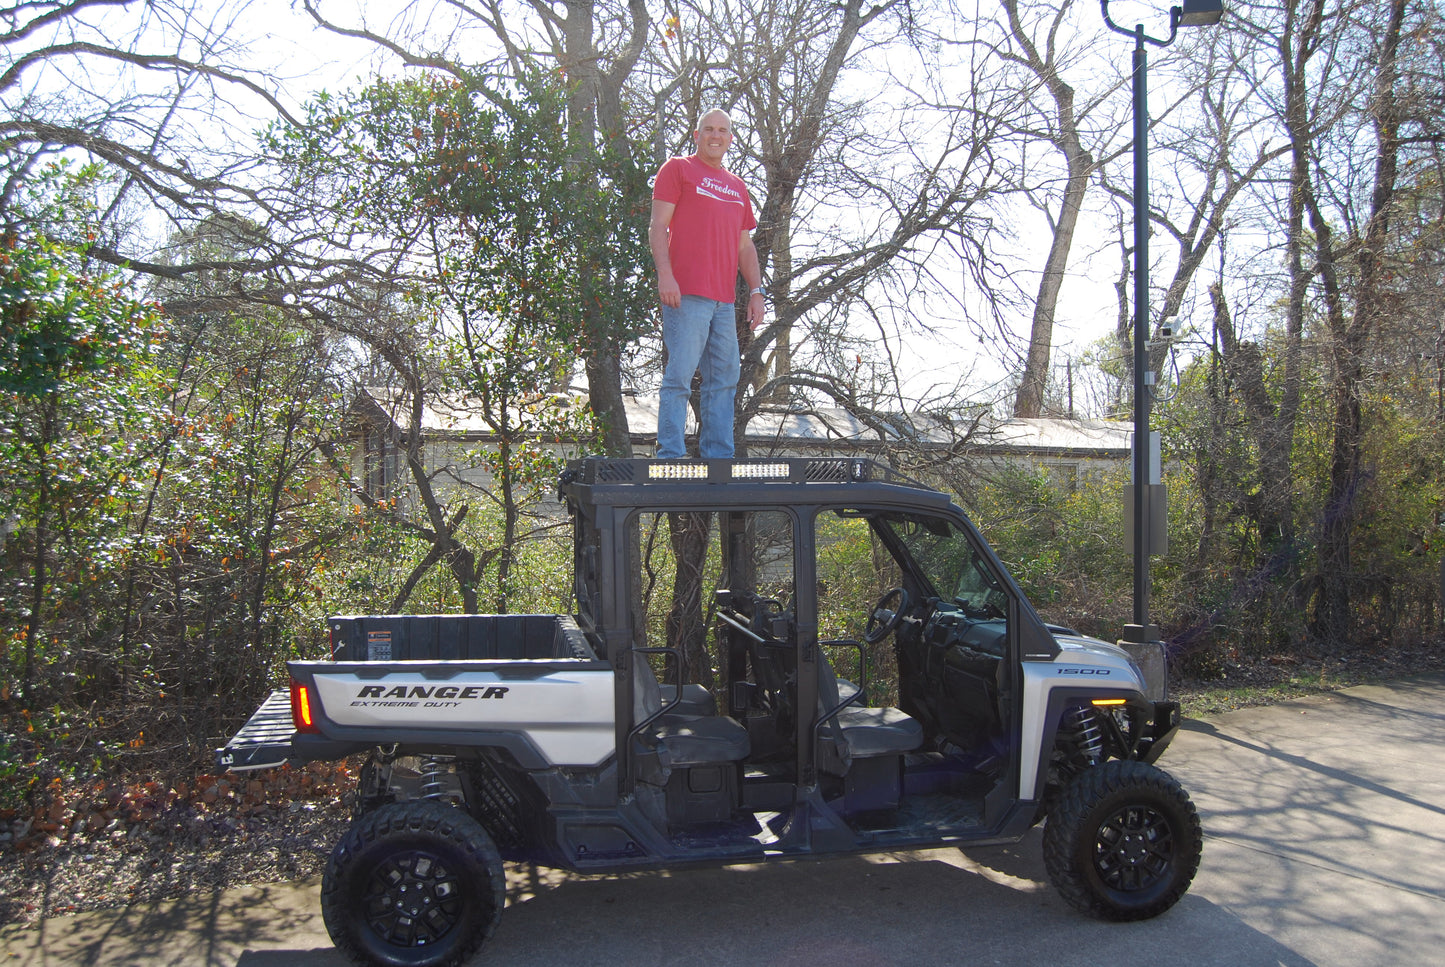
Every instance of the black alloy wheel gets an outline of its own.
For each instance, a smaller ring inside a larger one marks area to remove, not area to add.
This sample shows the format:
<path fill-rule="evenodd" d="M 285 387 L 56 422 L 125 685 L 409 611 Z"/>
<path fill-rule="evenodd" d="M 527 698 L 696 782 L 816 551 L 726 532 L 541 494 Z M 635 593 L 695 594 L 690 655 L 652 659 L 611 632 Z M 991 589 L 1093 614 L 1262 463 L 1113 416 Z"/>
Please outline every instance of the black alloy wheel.
<path fill-rule="evenodd" d="M 411 850 L 390 855 L 371 871 L 365 898 L 365 916 L 368 926 L 383 942 L 405 948 L 420 947 L 438 943 L 464 918 L 461 893 L 464 888 L 455 870 L 449 867 L 449 860 L 429 850 Z"/>
<path fill-rule="evenodd" d="M 1044 832 L 1044 860 L 1052 882 L 1069 905 L 1090 916 L 1113 921 L 1143 920 L 1161 914 L 1183 898 L 1197 870 L 1202 850 L 1202 832 L 1196 809 L 1178 782 L 1152 764 L 1115 760 L 1085 769 L 1066 787 L 1048 817 Z"/>
<path fill-rule="evenodd" d="M 335 945 L 357 963 L 390 967 L 453 967 L 469 960 L 494 931 L 505 901 L 505 880 L 501 857 L 486 830 L 461 808 L 433 801 L 386 804 L 356 820 L 333 852 L 323 877 L 321 902 L 324 922 Z"/>
<path fill-rule="evenodd" d="M 1174 835 L 1167 819 L 1157 810 L 1147 806 L 1126 806 L 1104 821 L 1099 830 L 1094 852 L 1094 864 L 1103 883 L 1111 889 L 1123 892 L 1148 891 L 1170 875 L 1175 850 Z"/>

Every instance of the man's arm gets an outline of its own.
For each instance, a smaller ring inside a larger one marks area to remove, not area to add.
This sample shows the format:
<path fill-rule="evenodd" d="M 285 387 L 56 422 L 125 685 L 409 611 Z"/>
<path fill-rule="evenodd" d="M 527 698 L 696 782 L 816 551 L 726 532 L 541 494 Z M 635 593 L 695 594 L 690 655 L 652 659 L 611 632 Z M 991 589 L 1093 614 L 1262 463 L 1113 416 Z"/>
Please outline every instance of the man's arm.
<path fill-rule="evenodd" d="M 750 232 L 746 230 L 740 233 L 739 250 L 739 269 L 750 293 L 747 309 L 747 315 L 750 331 L 754 331 L 763 322 L 765 313 L 765 300 L 760 290 L 761 284 L 761 275 L 759 259 Z"/>
<path fill-rule="evenodd" d="M 663 305 L 675 308 L 680 307 L 681 293 L 672 270 L 668 245 L 668 229 L 676 207 L 674 203 L 653 199 L 652 204 L 648 238 L 658 277 L 658 289 L 660 301 Z M 756 266 L 756 254 L 753 262 Z"/>

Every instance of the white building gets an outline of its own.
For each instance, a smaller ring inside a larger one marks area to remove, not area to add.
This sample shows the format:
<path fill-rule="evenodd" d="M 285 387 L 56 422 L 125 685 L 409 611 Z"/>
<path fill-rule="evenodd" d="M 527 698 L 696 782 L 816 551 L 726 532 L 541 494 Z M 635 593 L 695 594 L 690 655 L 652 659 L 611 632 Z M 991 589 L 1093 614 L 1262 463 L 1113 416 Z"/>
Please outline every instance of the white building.
<path fill-rule="evenodd" d="M 861 454 L 883 458 L 903 448 L 936 454 L 939 459 L 976 461 L 979 466 L 1018 463 L 1046 467 L 1063 486 L 1071 486 L 1083 475 L 1128 464 L 1133 425 L 1122 422 L 1052 418 L 992 420 L 980 412 L 969 424 L 944 424 L 936 417 L 876 413 L 867 420 L 842 408 L 818 406 L 804 410 L 765 408 L 748 422 L 745 439 L 749 457 Z M 349 413 L 353 474 L 373 496 L 395 496 L 405 475 L 403 443 L 412 421 L 411 400 L 399 391 L 381 387 L 365 387 L 358 391 Z M 465 401 L 432 398 L 421 408 L 420 421 L 425 466 L 437 475 L 441 490 L 449 483 L 486 488 L 491 481 L 482 456 L 498 447 L 499 433 L 480 412 Z M 657 397 L 626 396 L 625 401 L 632 445 L 638 457 L 653 453 L 657 418 Z M 509 424 L 520 427 L 535 426 L 537 412 L 587 406 L 585 395 L 538 397 L 536 406 L 509 414 Z M 524 438 L 542 440 L 568 457 L 581 452 L 576 443 L 556 435 L 523 430 Z M 697 428 L 689 412 L 687 433 L 694 436 Z"/>

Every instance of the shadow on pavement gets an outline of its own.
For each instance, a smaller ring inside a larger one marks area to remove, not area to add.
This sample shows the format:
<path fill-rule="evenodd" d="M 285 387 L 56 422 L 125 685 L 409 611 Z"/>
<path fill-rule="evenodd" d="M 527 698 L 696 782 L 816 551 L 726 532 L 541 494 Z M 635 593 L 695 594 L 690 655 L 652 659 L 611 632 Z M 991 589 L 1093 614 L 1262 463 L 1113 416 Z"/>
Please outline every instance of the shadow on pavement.
<path fill-rule="evenodd" d="M 859 857 L 606 878 L 570 878 L 509 907 L 483 958 L 488 964 L 610 966 L 615 964 L 776 965 L 787 967 L 845 964 L 921 967 L 978 963 L 1030 965 L 1066 961 L 1072 965 L 1147 963 L 1184 944 L 1194 965 L 1278 964 L 1287 967 L 1311 967 L 1306 961 L 1208 901 L 1189 897 L 1171 914 L 1142 924 L 1108 924 L 1085 919 L 1067 907 L 1045 882 L 1037 832 L 1018 846 L 972 850 L 968 855 L 949 849 L 891 857 Z"/>
<path fill-rule="evenodd" d="M 253 951 L 245 951 L 235 962 L 236 967 L 310 967 L 351 967 L 352 963 L 332 947 L 308 949 Z"/>
<path fill-rule="evenodd" d="M 1297 953 L 1339 965 L 1390 965 L 1437 960 L 1445 888 L 1438 873 L 1445 849 L 1445 771 L 1440 765 L 1445 747 L 1440 712 L 1443 678 L 1431 677 L 1322 694 L 1263 709 L 1246 709 L 1187 725 L 1162 763 L 1185 784 L 1199 809 L 1206 836 L 1204 859 L 1195 889 Z"/>
<path fill-rule="evenodd" d="M 843 964 L 920 967 L 969 963 L 1028 965 L 1066 961 L 1075 967 L 1155 962 L 1163 952 L 1189 950 L 1191 966 L 1258 964 L 1312 967 L 1307 961 L 1203 897 L 1187 896 L 1175 910 L 1151 922 L 1112 925 L 1087 919 L 1068 909 L 1045 882 L 1036 833 L 1016 846 L 959 851 L 943 849 L 892 857 L 863 857 L 593 878 L 558 876 L 547 870 L 513 867 L 508 882 L 520 899 L 510 905 L 496 934 L 476 962 L 491 965 L 565 967 L 663 964 L 804 967 Z M 314 882 L 308 904 L 296 884 L 257 887 L 51 922 L 39 946 L 12 946 L 14 932 L 4 932 L 11 965 L 165 965 L 169 967 L 341 967 L 349 962 L 328 945 L 315 904 Z"/>
<path fill-rule="evenodd" d="M 1328 766 L 1305 756 L 1288 753 L 1264 743 L 1250 741 L 1240 737 L 1224 733 L 1208 722 L 1192 721 L 1182 726 L 1187 731 L 1208 736 L 1213 739 L 1291 766 L 1317 773 L 1332 782 L 1348 786 L 1355 786 L 1374 794 L 1398 801 L 1402 804 L 1422 809 L 1445 816 L 1445 806 L 1425 800 L 1369 779 L 1349 769 Z M 1400 710 L 1381 707 L 1385 711 L 1398 714 Z"/>

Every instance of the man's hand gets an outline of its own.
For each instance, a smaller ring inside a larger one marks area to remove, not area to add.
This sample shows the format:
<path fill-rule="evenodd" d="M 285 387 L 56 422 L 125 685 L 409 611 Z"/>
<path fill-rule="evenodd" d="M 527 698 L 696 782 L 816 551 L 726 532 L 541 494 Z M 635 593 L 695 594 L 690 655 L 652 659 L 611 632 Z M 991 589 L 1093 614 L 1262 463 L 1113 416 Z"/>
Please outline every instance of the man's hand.
<path fill-rule="evenodd" d="M 658 291 L 661 304 L 668 307 L 679 308 L 681 303 L 681 297 L 680 288 L 671 271 L 659 269 L 658 276 Z"/>
<path fill-rule="evenodd" d="M 760 289 L 762 282 L 758 255 L 750 232 L 745 230 L 740 233 L 739 242 L 739 269 L 750 292 L 746 313 L 750 331 L 755 331 L 764 320 L 765 312 L 765 301 Z"/>
<path fill-rule="evenodd" d="M 765 301 L 762 293 L 755 293 L 750 296 L 747 311 L 747 317 L 750 331 L 755 331 L 764 320 L 765 314 Z"/>

